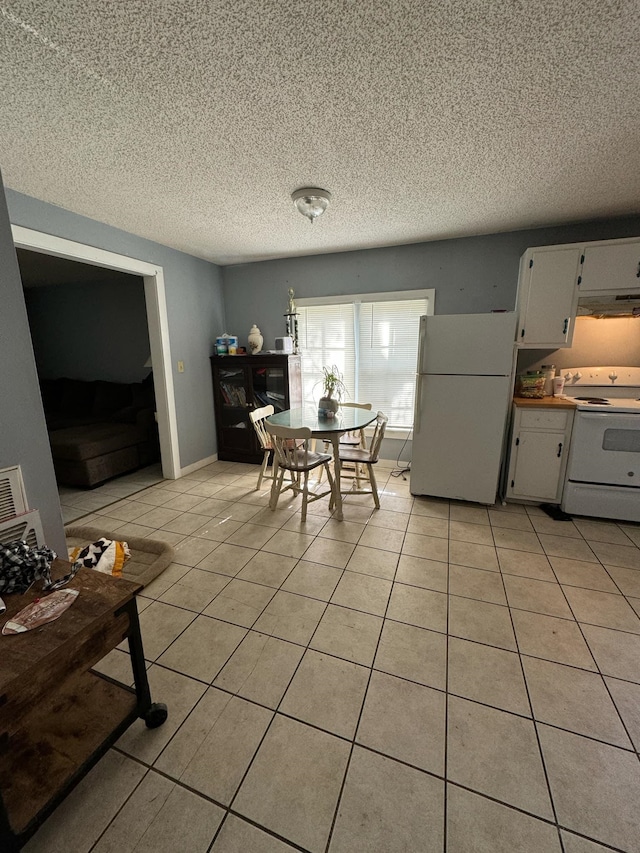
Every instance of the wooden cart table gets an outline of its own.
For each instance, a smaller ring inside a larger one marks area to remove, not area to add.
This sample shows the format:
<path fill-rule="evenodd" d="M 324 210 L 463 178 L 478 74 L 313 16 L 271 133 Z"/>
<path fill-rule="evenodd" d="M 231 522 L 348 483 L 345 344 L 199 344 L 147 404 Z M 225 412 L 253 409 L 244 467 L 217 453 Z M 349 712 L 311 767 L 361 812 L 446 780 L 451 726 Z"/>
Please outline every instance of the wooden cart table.
<path fill-rule="evenodd" d="M 150 729 L 162 724 L 168 718 L 165 704 L 152 704 L 146 672 L 135 595 L 142 587 L 138 584 L 83 568 L 67 586 L 80 591 L 73 605 L 56 620 L 31 631 L 16 635 L 0 636 L 0 852 L 17 852 L 76 784 L 137 718 L 143 718 Z M 128 687 L 89 669 L 127 637 L 129 645 L 135 688 Z M 7 610 L 0 618 L 0 626 L 36 598 L 43 595 L 39 580 L 26 594 L 4 595 Z M 69 570 L 69 563 L 56 559 L 51 572 L 56 578 Z"/>

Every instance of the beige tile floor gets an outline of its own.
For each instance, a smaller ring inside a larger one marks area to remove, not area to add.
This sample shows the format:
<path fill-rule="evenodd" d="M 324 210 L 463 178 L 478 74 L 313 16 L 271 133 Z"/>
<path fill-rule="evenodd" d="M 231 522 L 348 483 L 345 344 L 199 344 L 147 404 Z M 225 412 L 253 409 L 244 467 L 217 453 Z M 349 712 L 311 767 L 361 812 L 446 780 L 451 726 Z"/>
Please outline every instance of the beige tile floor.
<path fill-rule="evenodd" d="M 162 466 L 158 463 L 109 481 L 104 484 L 93 489 L 83 489 L 60 485 L 58 489 L 63 519 L 66 524 L 105 507 L 119 499 L 129 497 L 135 493 L 162 480 Z"/>
<path fill-rule="evenodd" d="M 331 519 L 325 501 L 312 504 L 307 522 L 301 525 L 298 498 L 269 511 L 267 491 L 255 492 L 256 468 L 219 462 L 178 481 L 165 481 L 99 508 L 82 521 L 121 533 L 161 538 L 176 545 L 176 560 L 138 599 L 152 695 L 170 706 L 168 723 L 153 732 L 135 723 L 26 846 L 30 853 L 181 851 L 224 853 L 419 851 L 436 853 L 604 853 L 609 849 L 640 852 L 640 526 L 587 519 L 555 522 L 535 507 L 484 507 L 411 497 L 408 483 L 379 466 L 382 508 L 374 513 L 368 496 L 347 499 L 343 524 Z M 132 680 L 127 653 L 115 649 L 97 668 L 121 680 Z"/>

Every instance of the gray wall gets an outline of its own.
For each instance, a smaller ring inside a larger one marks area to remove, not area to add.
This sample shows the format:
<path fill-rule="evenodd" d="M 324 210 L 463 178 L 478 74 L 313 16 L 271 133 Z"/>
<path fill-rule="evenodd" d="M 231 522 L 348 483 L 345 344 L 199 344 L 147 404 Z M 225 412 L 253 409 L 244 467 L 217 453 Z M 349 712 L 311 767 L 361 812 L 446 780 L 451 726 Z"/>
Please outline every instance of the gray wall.
<path fill-rule="evenodd" d="M 87 380 L 97 379 L 126 383 L 142 381 L 151 371 L 143 366 L 149 357 L 150 351 L 143 279 L 132 275 L 128 281 L 74 283 L 25 288 L 25 298 L 39 377 L 51 379 L 62 377 Z"/>
<path fill-rule="evenodd" d="M 0 312 L 0 351 L 2 362 L 0 373 L 0 468 L 21 465 L 30 508 L 40 510 L 47 545 L 62 555 L 67 555 L 56 483 L 42 406 L 21 281 L 18 268 L 2 183 L 0 176 L 0 293 L 2 308 Z"/>
<path fill-rule="evenodd" d="M 264 349 L 273 349 L 275 337 L 285 335 L 284 313 L 287 305 L 287 291 L 291 286 L 299 297 L 435 288 L 435 314 L 482 313 L 497 309 L 513 310 L 515 306 L 520 255 L 529 247 L 591 240 L 620 238 L 640 235 L 640 216 L 563 226 L 350 252 L 284 259 L 223 267 L 226 331 L 240 336 L 240 345 L 246 345 L 248 332 L 253 322 L 259 326 L 264 337 Z M 411 458 L 411 442 L 385 438 L 381 451 L 382 458 L 405 461 Z M 536 350 L 530 358 L 546 362 L 549 354 Z"/>
<path fill-rule="evenodd" d="M 216 337 L 225 326 L 220 268 L 215 265 L 11 190 L 7 190 L 7 202 L 12 223 L 163 266 L 164 272 L 176 407 L 181 467 L 197 462 L 216 452 L 212 385 L 209 359 Z M 20 333 L 28 337 L 29 331 L 25 316 Z M 185 363 L 185 373 L 177 373 L 177 360 Z M 0 350 L 3 356 L 6 347 L 2 342 Z"/>
<path fill-rule="evenodd" d="M 620 238 L 640 235 L 640 216 L 610 220 L 385 248 L 260 262 L 223 268 L 224 296 L 228 333 L 240 335 L 240 345 L 245 345 L 250 327 L 255 321 L 263 333 L 265 350 L 274 347 L 274 338 L 285 334 L 284 315 L 287 304 L 287 289 L 292 286 L 297 297 L 322 296 L 436 287 L 435 310 L 436 314 L 483 313 L 499 308 L 514 310 L 520 257 L 528 247 L 602 239 Z"/>

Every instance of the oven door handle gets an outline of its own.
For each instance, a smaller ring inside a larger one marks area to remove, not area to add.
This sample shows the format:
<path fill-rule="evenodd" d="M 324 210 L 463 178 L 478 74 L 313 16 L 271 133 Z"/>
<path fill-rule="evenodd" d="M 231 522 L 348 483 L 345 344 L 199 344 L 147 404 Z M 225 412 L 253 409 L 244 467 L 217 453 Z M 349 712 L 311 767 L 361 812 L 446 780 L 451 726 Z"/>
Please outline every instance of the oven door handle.
<path fill-rule="evenodd" d="M 616 418 L 636 424 L 638 420 L 638 415 L 633 412 L 615 412 L 607 411 L 597 412 L 580 410 L 577 414 L 578 414 L 581 420 L 591 420 L 596 421 L 601 420 L 604 418 L 612 420 Z"/>
<path fill-rule="evenodd" d="M 623 415 L 625 413 L 615 412 L 587 412 L 581 409 L 579 413 L 581 419 L 590 420 L 600 420 L 603 418 L 610 418 L 610 417 Z"/>

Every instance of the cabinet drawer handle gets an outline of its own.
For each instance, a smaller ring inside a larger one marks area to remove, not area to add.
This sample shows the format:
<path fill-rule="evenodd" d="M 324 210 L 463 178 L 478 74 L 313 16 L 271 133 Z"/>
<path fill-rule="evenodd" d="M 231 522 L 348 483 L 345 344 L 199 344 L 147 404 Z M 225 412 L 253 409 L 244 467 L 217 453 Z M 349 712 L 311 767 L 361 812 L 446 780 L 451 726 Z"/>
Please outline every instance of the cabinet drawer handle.
<path fill-rule="evenodd" d="M 563 444 L 559 442 L 557 455 L 558 459 L 561 455 L 562 453 Z"/>

